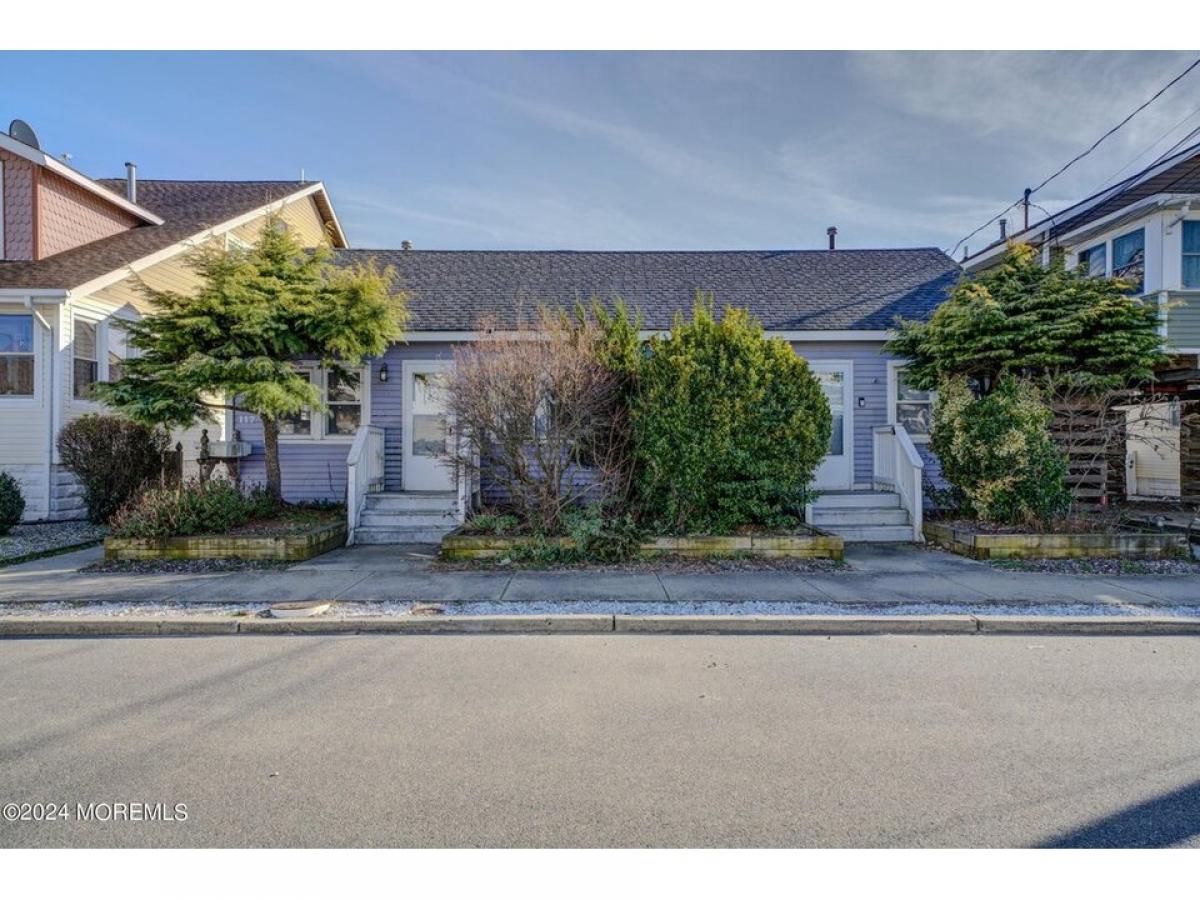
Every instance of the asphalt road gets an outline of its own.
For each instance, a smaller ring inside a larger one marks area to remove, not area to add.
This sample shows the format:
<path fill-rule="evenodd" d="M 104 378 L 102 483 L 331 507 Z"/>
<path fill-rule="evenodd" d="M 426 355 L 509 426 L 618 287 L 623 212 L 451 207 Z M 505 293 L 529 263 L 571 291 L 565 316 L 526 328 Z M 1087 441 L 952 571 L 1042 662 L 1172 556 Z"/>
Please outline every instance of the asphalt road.
<path fill-rule="evenodd" d="M 0 822 L 0 846 L 1159 846 L 1200 844 L 1200 638 L 618 636 L 393 636 L 7 640 L 0 643 L 0 802 L 66 803 L 73 818 L 54 822 Z M 187 821 L 79 821 L 79 803 L 99 818 L 115 803 L 186 804 Z"/>

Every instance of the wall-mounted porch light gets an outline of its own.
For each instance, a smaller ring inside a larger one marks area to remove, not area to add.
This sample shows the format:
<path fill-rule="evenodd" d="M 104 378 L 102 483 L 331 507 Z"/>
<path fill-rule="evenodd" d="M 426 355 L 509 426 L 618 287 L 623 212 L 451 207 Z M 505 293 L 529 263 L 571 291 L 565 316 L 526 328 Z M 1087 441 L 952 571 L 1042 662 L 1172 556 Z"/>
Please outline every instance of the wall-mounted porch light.
<path fill-rule="evenodd" d="M 386 362 L 381 365 L 378 374 L 379 383 L 386 383 L 388 380 L 388 366 Z"/>

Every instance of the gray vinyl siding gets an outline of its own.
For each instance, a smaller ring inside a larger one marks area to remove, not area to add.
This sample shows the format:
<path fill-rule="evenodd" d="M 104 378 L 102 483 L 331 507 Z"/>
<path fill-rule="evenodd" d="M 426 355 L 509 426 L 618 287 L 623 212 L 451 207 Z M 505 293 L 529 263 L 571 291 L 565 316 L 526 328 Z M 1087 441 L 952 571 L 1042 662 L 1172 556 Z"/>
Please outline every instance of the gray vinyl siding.
<path fill-rule="evenodd" d="M 1170 298 L 1170 305 L 1167 311 L 1167 342 L 1170 347 L 1193 349 L 1200 348 L 1200 297 L 1175 295 Z"/>
<path fill-rule="evenodd" d="M 882 342 L 800 342 L 792 344 L 799 355 L 811 361 L 851 361 L 854 368 L 852 389 L 854 477 L 855 485 L 871 485 L 873 461 L 873 427 L 887 423 L 887 356 L 882 353 Z M 453 344 L 416 342 L 395 345 L 382 358 L 371 361 L 370 422 L 385 428 L 385 489 L 393 491 L 402 489 L 402 361 L 452 359 Z M 346 486 L 346 458 L 350 445 L 344 441 L 282 441 L 281 464 L 285 498 L 291 501 L 310 500 L 344 501 Z M 251 442 L 254 451 L 242 464 L 243 480 L 249 484 L 265 481 L 265 462 L 262 451 L 261 428 L 256 417 L 239 414 L 236 425 L 243 439 Z M 495 483 L 484 483 L 485 500 L 495 502 L 503 500 Z M 378 382 L 379 369 L 386 362 L 390 370 L 388 383 Z M 858 398 L 864 398 L 865 406 L 858 407 Z"/>
<path fill-rule="evenodd" d="M 341 502 L 345 500 L 347 467 L 346 460 L 350 445 L 350 441 L 291 441 L 284 439 L 280 441 L 280 463 L 284 499 L 290 502 L 315 501 Z M 235 424 L 243 440 L 252 443 L 252 454 L 241 461 L 241 481 L 247 486 L 263 484 L 266 479 L 265 457 L 263 449 L 261 424 L 256 416 L 238 412 Z"/>
<path fill-rule="evenodd" d="M 370 423 L 385 427 L 385 488 L 390 491 L 401 490 L 402 464 L 402 390 L 401 365 L 403 360 L 449 359 L 452 355 L 452 345 L 445 343 L 411 343 L 393 345 L 383 357 L 370 361 Z M 321 500 L 343 503 L 346 494 L 347 464 L 350 442 L 346 440 L 280 440 L 280 459 L 284 498 L 291 502 Z M 238 413 L 235 425 L 242 439 L 252 444 L 252 454 L 242 461 L 242 481 L 248 485 L 265 483 L 265 457 L 263 452 L 261 424 L 256 416 Z M 378 381 L 379 370 L 385 362 L 389 367 L 389 380 L 385 384 Z"/>
<path fill-rule="evenodd" d="M 848 361 L 853 363 L 853 388 L 850 400 L 853 411 L 853 429 L 854 481 L 856 485 L 869 486 L 872 480 L 873 468 L 873 428 L 888 422 L 887 397 L 887 362 L 890 357 L 883 354 L 881 342 L 797 342 L 792 345 L 799 355 L 810 361 Z M 865 406 L 859 409 L 858 400 L 865 397 Z"/>
<path fill-rule="evenodd" d="M 398 491 L 402 489 L 402 427 L 403 401 L 402 364 L 404 360 L 440 360 L 453 358 L 453 345 L 447 343 L 416 342 L 393 345 L 382 358 L 373 360 L 371 366 L 371 423 L 385 428 L 385 490 Z M 380 383 L 378 379 L 379 369 L 385 362 L 388 366 L 389 378 L 388 383 Z"/>

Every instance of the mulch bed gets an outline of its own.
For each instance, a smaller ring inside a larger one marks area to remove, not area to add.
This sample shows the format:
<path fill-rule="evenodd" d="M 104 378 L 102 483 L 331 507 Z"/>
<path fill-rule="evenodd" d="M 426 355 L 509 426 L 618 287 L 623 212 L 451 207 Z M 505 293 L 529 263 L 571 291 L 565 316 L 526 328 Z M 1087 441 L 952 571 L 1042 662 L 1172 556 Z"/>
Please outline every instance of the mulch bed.
<path fill-rule="evenodd" d="M 47 523 L 27 524 L 14 526 L 7 535 L 0 536 L 0 566 L 6 565 L 96 543 L 103 539 L 108 532 L 107 527 L 84 521 L 67 521 Z"/>
<path fill-rule="evenodd" d="M 304 510 L 290 511 L 273 518 L 255 520 L 229 530 L 221 535 L 266 537 L 281 536 L 307 532 L 321 526 L 343 521 L 346 515 L 344 510 Z"/>
<path fill-rule="evenodd" d="M 1200 561 L 1177 559 L 1137 559 L 1102 557 L 1068 559 L 1012 559 L 990 561 L 992 568 L 1014 571 L 1055 574 L 1106 575 L 1110 576 L 1129 575 L 1200 575 Z"/>
<path fill-rule="evenodd" d="M 1109 515 L 1102 518 L 1077 517 L 1072 519 L 1058 521 L 1049 529 L 1039 525 L 1007 524 L 995 523 L 966 518 L 930 518 L 930 523 L 981 534 L 1066 534 L 1117 533 L 1115 517 Z"/>

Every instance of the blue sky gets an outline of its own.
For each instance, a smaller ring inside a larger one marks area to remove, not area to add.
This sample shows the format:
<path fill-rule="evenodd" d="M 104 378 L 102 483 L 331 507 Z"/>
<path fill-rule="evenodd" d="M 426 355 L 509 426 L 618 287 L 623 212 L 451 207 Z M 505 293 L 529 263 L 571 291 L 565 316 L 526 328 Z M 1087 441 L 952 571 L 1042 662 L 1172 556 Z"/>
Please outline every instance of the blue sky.
<path fill-rule="evenodd" d="M 34 125 L 48 151 L 72 153 L 72 165 L 95 177 L 121 175 L 125 159 L 137 160 L 142 178 L 262 179 L 306 177 L 325 180 L 354 247 L 393 247 L 408 238 L 419 248 L 734 249 L 824 246 L 826 225 L 838 225 L 840 247 L 950 246 L 1088 145 L 1184 68 L 1194 53 L 349 53 L 32 53 L 0 52 L 1 118 L 23 117 Z M 1053 211 L 1140 167 L 1200 123 L 1200 70 L 1195 71 L 1105 145 L 1034 199 Z"/>

